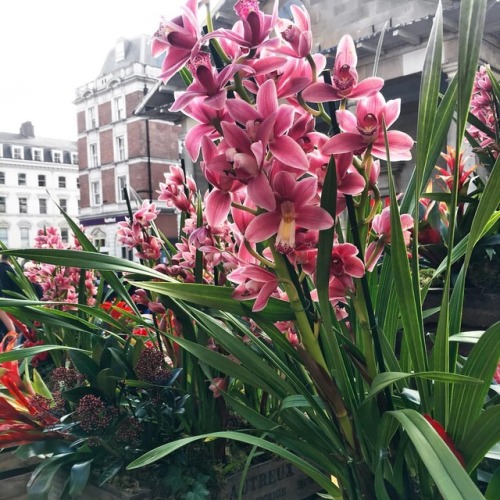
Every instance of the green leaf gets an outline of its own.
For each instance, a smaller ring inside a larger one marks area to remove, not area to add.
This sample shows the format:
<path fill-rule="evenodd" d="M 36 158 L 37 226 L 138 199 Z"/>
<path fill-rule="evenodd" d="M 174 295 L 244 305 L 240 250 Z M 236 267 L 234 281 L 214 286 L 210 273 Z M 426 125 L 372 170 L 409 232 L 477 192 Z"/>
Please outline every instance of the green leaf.
<path fill-rule="evenodd" d="M 79 349 L 66 346 L 52 345 L 41 345 L 39 346 L 23 348 L 17 348 L 13 350 L 8 352 L 0 353 L 0 363 L 8 361 L 20 360 L 29 357 L 42 353 L 55 350 L 66 350 L 74 353 L 75 352 L 85 353 L 86 351 Z"/>
<path fill-rule="evenodd" d="M 457 136 L 457 151 L 459 150 L 465 129 L 470 107 L 470 101 L 482 41 L 487 2 L 484 0 L 476 0 L 473 2 L 461 2 L 460 7 L 459 30 L 458 78 L 460 83 L 458 90 Z"/>
<path fill-rule="evenodd" d="M 90 380 L 94 380 L 97 376 L 100 370 L 99 365 L 93 360 L 91 356 L 83 352 L 75 351 L 77 352 L 70 352 L 71 360 L 75 367 L 80 373 L 84 375 Z"/>
<path fill-rule="evenodd" d="M 480 415 L 484 402 L 487 393 L 500 357 L 500 321 L 487 329 L 472 349 L 464 365 L 461 374 L 483 380 L 483 386 L 460 385 L 454 388 L 450 409 L 449 425 L 446 429 L 451 436 L 455 443 L 462 443 L 465 436 L 473 423 Z"/>
<path fill-rule="evenodd" d="M 116 376 L 115 378 L 113 372 L 110 368 L 106 368 L 101 370 L 97 373 L 96 380 L 97 387 L 106 395 L 109 400 L 114 401 L 116 393 L 117 381 Z"/>
<path fill-rule="evenodd" d="M 454 335 L 448 340 L 451 342 L 461 342 L 474 344 L 477 343 L 484 333 L 484 331 L 470 331 L 466 332 L 462 332 Z"/>
<path fill-rule="evenodd" d="M 486 490 L 485 495 L 486 500 L 497 500 L 500 496 L 500 468 L 498 468 L 493 475 L 490 481 Z"/>
<path fill-rule="evenodd" d="M 465 259 L 467 268 L 474 248 L 477 243 L 484 234 L 485 227 L 487 227 L 490 220 L 495 214 L 499 206 L 500 180 L 500 155 L 496 161 L 486 184 L 475 213 L 470 230 Z"/>
<path fill-rule="evenodd" d="M 52 394 L 37 370 L 33 368 L 33 388 L 37 394 L 41 395 L 47 398 L 52 399 Z"/>
<path fill-rule="evenodd" d="M 443 38 L 442 13 L 442 5 L 439 3 L 434 19 L 432 29 L 430 34 L 425 57 L 420 87 L 418 115 L 417 132 L 416 172 L 417 194 L 421 193 L 423 185 L 422 181 L 429 154 L 430 145 L 434 135 L 434 129 L 436 126 L 436 118 L 442 74 L 441 69 Z"/>
<path fill-rule="evenodd" d="M 69 486 L 69 494 L 71 498 L 78 495 L 82 494 L 84 489 L 88 482 L 90 475 L 93 459 L 92 459 L 74 464 L 71 468 Z"/>
<path fill-rule="evenodd" d="M 391 245 L 391 261 L 395 287 L 400 310 L 403 332 L 414 369 L 419 372 L 428 372 L 426 349 L 421 311 L 416 308 L 420 303 L 420 297 L 415 296 L 414 290 L 411 285 L 412 279 L 400 218 L 400 214 L 390 162 L 388 162 L 388 168 L 390 199 Z M 428 384 L 417 379 L 417 384 L 422 400 L 424 410 L 429 411 L 431 404 Z M 387 138 L 387 132 L 384 123 L 384 133 Z M 386 150 L 388 148 L 386 138 Z M 386 152 L 390 158 L 389 151 Z"/>
<path fill-rule="evenodd" d="M 180 448 L 198 440 L 210 441 L 219 438 L 228 439 L 253 445 L 269 451 L 277 455 L 291 463 L 308 475 L 319 485 L 326 490 L 329 494 L 338 496 L 340 492 L 337 486 L 332 483 L 329 475 L 326 475 L 301 458 L 287 450 L 275 444 L 258 437 L 242 433 L 227 431 L 225 432 L 217 432 L 181 439 L 161 446 L 146 453 L 132 462 L 127 467 L 128 470 L 139 468 L 151 464 L 175 451 Z"/>
<path fill-rule="evenodd" d="M 458 460 L 443 440 L 426 420 L 417 411 L 407 409 L 405 410 L 391 411 L 384 414 L 380 431 L 380 439 L 379 443 L 381 452 L 379 460 L 384 460 L 386 456 L 384 450 L 388 447 L 395 430 L 392 420 L 396 420 L 405 430 L 417 453 L 435 482 L 443 498 L 458 500 L 467 500 L 482 499 L 483 497 Z"/>
<path fill-rule="evenodd" d="M 293 395 L 285 398 L 282 403 L 281 407 L 281 411 L 291 408 L 307 408 L 311 407 L 311 404 L 304 395 Z M 326 408 L 324 403 L 319 396 L 314 396 L 319 407 L 325 410 Z"/>
<path fill-rule="evenodd" d="M 134 282 L 131 283 L 137 287 L 146 289 L 171 298 L 182 300 L 218 310 L 222 310 L 241 317 L 249 317 L 256 318 L 263 317 L 271 319 L 274 321 L 288 321 L 294 318 L 293 312 L 289 303 L 281 300 L 271 298 L 266 308 L 258 313 L 252 312 L 247 301 L 243 302 L 235 300 L 232 296 L 233 291 L 231 288 L 200 284 L 183 283 L 173 282 Z"/>
<path fill-rule="evenodd" d="M 500 441 L 500 406 L 497 405 L 486 409 L 468 429 L 464 437 L 461 441 L 456 443 L 464 457 L 466 465 L 466 470 L 470 473 L 476 468 L 491 448 Z"/>
<path fill-rule="evenodd" d="M 472 384 L 481 384 L 483 380 L 476 379 L 471 377 L 455 374 L 451 374 L 446 372 L 426 371 L 427 372 L 413 373 L 407 373 L 387 372 L 378 374 L 373 381 L 371 388 L 366 398 L 371 398 L 387 387 L 397 382 L 398 381 L 410 378 L 419 378 L 451 383 Z"/>

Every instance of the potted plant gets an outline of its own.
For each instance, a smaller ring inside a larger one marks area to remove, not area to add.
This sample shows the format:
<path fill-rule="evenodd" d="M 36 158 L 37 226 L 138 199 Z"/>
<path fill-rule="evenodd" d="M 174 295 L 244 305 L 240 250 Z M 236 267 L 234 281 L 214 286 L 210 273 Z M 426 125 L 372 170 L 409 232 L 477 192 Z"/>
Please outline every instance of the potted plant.
<path fill-rule="evenodd" d="M 198 194 L 194 183 L 177 167 L 171 167 L 160 187 L 161 199 L 183 212 L 181 241 L 173 248 L 154 228 L 156 205 L 147 202 L 121 226 L 120 239 L 140 251 L 141 264 L 98 254 L 74 223 L 72 227 L 83 250 L 12 250 L 7 253 L 52 264 L 65 264 L 98 271 L 124 301 L 129 294 L 115 273 L 124 272 L 124 281 L 136 287 L 136 301 L 173 315 L 180 329 L 171 329 L 160 323 L 149 325 L 154 337 L 180 348 L 203 373 L 222 407 L 230 409 L 241 425 L 179 437 L 141 455 L 126 468 L 144 471 L 192 443 L 241 443 L 273 453 L 306 473 L 331 498 L 480 498 L 497 494 L 498 465 L 489 461 L 500 438 L 497 398 L 493 380 L 500 356 L 500 323 L 473 334 L 461 332 L 466 274 L 478 242 L 498 221 L 499 160 L 495 162 L 474 213 L 469 233 L 456 242 L 460 181 L 458 168 L 454 168 L 450 191 L 446 254 L 432 274 L 443 278 L 443 292 L 436 332 L 431 345 L 427 344 L 423 305 L 428 288 L 421 280 L 422 253 L 419 244 L 420 203 L 455 114 L 457 126 L 456 150 L 460 152 L 468 118 L 487 2 L 461 2 L 458 74 L 441 97 L 442 13 L 438 6 L 422 74 L 414 175 L 403 197 L 395 192 L 390 161 L 410 159 L 414 141 L 394 128 L 399 112 L 399 100 L 385 101 L 380 77 L 358 81 L 354 43 L 348 35 L 341 40 L 330 80 L 321 55 L 311 55 L 312 41 L 307 11 L 293 6 L 294 21 L 278 22 L 276 7 L 270 15 L 261 11 L 257 1 L 237 1 L 235 7 L 239 20 L 233 29 L 213 30 L 208 15 L 206 35 L 198 28 L 197 2 L 189 0 L 181 17 L 161 25 L 152 47 L 155 54 L 166 51 L 163 76 L 166 81 L 180 68 L 188 86 L 172 106 L 200 122 L 186 135 L 186 147 L 194 160 L 201 154 L 201 167 L 212 188 L 204 195 Z M 384 209 L 377 184 L 381 160 L 387 162 L 391 203 Z M 0 305 L 14 313 L 33 306 L 3 299 Z M 18 358 L 52 347 L 40 346 L 15 351 Z M 474 344 L 467 356 L 458 355 L 458 344 Z M 157 264 L 162 248 L 167 256 L 167 263 Z M 453 264 L 464 258 L 455 280 Z"/>

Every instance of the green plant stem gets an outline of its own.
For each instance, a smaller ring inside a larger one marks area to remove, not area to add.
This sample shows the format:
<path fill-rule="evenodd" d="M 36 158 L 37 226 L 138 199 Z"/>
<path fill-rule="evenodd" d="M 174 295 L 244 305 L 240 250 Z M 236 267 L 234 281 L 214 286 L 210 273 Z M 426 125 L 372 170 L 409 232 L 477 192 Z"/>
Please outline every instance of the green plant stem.
<path fill-rule="evenodd" d="M 353 426 L 339 390 L 335 381 L 331 378 L 330 371 L 322 353 L 319 340 L 315 335 L 297 291 L 293 285 L 284 257 L 274 248 L 274 237 L 270 242 L 270 246 L 275 262 L 275 271 L 282 282 L 288 297 L 291 306 L 295 316 L 295 321 L 300 337 L 302 343 L 308 356 L 322 369 L 323 373 L 328 379 L 330 394 L 334 397 L 327 400 L 332 403 L 334 415 L 337 419 L 347 443 L 354 452 L 357 449 L 354 434 Z M 312 377 L 317 383 L 317 387 L 321 394 L 325 394 L 321 387 L 321 382 L 318 377 Z"/>
<path fill-rule="evenodd" d="M 370 379 L 373 380 L 377 374 L 377 369 L 373 345 L 371 328 L 368 319 L 366 304 L 362 297 L 353 297 L 353 303 L 361 330 L 363 346 L 363 350 L 366 362 L 366 365 Z"/>

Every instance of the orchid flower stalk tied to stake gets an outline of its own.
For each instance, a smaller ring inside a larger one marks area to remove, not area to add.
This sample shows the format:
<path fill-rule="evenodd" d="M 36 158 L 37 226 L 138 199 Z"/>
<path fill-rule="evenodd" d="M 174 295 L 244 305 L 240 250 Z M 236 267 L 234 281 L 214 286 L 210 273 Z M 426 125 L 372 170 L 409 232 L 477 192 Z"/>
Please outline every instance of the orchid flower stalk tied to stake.
<path fill-rule="evenodd" d="M 143 467 L 196 440 L 226 438 L 250 444 L 285 458 L 310 475 L 330 498 L 482 498 L 482 494 L 492 495 L 499 474 L 497 462 L 488 462 L 484 475 L 485 457 L 500 440 L 500 407 L 489 391 L 500 356 L 500 323 L 469 336 L 460 332 L 466 272 L 476 243 L 498 223 L 500 178 L 494 122 L 500 95 L 498 84 L 487 66 L 476 75 L 486 0 L 461 2 L 458 73 L 441 96 L 442 10 L 439 4 L 429 38 L 422 76 L 416 141 L 397 128 L 401 99 L 385 100 L 383 78 L 359 79 L 354 41 L 347 34 L 339 41 L 333 67 L 327 69 L 325 56 L 312 53 L 313 41 L 308 11 L 292 4 L 293 20 L 278 18 L 277 1 L 269 14 L 262 11 L 257 0 L 238 0 L 233 7 L 239 19 L 231 29 L 214 29 L 208 5 L 205 30 L 199 23 L 198 0 L 188 0 L 179 17 L 162 22 L 152 41 L 153 56 L 165 54 L 160 78 L 166 82 L 179 71 L 187 85 L 171 107 L 198 122 L 186 134 L 185 147 L 193 161 L 197 160 L 210 187 L 204 195 L 179 166 L 171 166 L 159 188 L 159 201 L 182 212 L 180 241 L 173 247 L 155 231 L 156 205 L 147 201 L 118 231 L 122 244 L 137 249 L 142 265 L 96 255 L 83 265 L 77 252 L 67 251 L 68 261 L 106 273 L 120 269 L 139 290 L 135 297 L 155 314 L 171 311 L 191 336 L 173 335 L 155 323 L 156 333 L 197 357 L 216 397 L 221 397 L 245 424 L 247 431 L 224 431 L 186 437 L 150 451 L 130 464 L 129 469 Z M 437 330 L 427 336 L 423 304 L 429 285 L 421 285 L 419 237 L 420 206 L 454 118 L 457 125 L 456 151 L 462 151 L 467 136 L 491 160 L 490 171 L 468 235 L 458 242 L 455 237 L 459 192 L 463 183 L 458 168 L 449 168 L 447 255 L 433 272 L 445 280 Z M 415 169 L 405 195 L 397 196 L 390 161 L 415 161 Z M 378 185 L 382 164 L 388 168 L 390 199 L 383 201 Z M 477 120 L 474 129 L 466 129 L 473 87 Z M 480 112 L 479 92 L 487 93 L 494 105 L 486 115 Z M 50 261 L 49 253 L 11 251 L 16 254 Z M 451 288 L 451 267 L 460 261 L 462 270 Z M 466 358 L 457 349 L 460 342 L 474 342 Z M 476 126 L 481 117 L 488 116 L 487 133 Z M 157 264 L 162 252 L 167 255 L 166 264 Z"/>

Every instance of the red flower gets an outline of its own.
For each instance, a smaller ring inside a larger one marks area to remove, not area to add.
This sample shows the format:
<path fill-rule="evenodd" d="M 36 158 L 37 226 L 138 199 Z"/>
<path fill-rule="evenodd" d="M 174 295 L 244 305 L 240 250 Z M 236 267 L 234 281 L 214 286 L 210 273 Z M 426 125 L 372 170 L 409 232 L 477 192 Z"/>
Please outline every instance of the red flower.
<path fill-rule="evenodd" d="M 431 417 L 427 414 L 422 415 L 429 423 L 439 435 L 447 445 L 456 457 L 463 467 L 465 467 L 465 461 L 462 455 L 455 446 L 453 441 L 439 422 Z"/>

